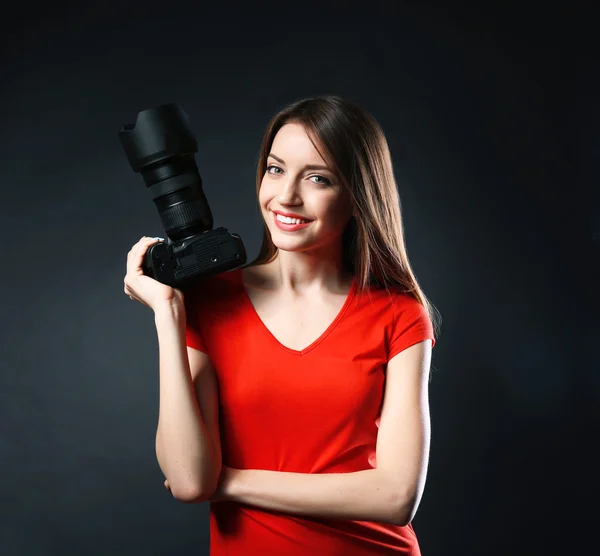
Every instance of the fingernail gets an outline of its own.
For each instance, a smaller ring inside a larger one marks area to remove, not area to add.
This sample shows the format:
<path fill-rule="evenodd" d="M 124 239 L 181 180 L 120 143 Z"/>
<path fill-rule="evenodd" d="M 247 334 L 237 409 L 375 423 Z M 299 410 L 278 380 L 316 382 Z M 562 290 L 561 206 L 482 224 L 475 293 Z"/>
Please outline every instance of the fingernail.
<path fill-rule="evenodd" d="M 152 239 L 156 240 L 165 241 L 164 238 L 158 237 L 153 237 Z"/>

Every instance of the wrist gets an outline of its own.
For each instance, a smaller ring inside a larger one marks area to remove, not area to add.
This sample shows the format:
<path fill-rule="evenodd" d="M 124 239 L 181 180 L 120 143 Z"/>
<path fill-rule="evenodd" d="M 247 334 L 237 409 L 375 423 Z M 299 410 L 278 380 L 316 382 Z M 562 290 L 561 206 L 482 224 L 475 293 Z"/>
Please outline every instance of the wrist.
<path fill-rule="evenodd" d="M 209 501 L 216 502 L 234 502 L 243 503 L 243 482 L 245 478 L 245 473 L 247 470 L 232 468 L 223 465 L 221 473 L 218 482 L 218 486 Z"/>
<path fill-rule="evenodd" d="M 174 298 L 172 299 L 159 302 L 155 307 L 153 307 L 155 319 L 157 323 L 165 321 L 172 323 L 173 321 L 180 322 L 185 322 L 186 313 L 184 304 L 182 300 L 178 298 Z"/>
<path fill-rule="evenodd" d="M 228 478 L 225 491 L 227 500 L 243 503 L 246 484 L 246 480 L 248 479 L 248 470 L 244 469 L 230 468 L 228 470 Z"/>

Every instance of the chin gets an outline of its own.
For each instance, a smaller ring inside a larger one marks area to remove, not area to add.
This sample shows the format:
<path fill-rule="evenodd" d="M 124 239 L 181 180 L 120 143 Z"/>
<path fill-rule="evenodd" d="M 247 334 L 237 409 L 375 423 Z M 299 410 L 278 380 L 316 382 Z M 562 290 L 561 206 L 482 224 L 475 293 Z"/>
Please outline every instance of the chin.
<path fill-rule="evenodd" d="M 272 240 L 275 247 L 280 250 L 288 252 L 298 252 L 306 250 L 309 246 L 305 242 L 291 241 L 280 241 L 272 236 Z"/>

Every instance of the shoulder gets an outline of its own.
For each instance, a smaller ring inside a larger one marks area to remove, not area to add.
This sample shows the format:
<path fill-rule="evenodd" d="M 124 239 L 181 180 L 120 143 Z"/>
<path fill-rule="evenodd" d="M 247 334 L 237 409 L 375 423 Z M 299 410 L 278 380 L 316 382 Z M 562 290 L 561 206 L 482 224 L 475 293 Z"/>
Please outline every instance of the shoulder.
<path fill-rule="evenodd" d="M 397 290 L 393 291 L 393 303 L 395 319 L 410 317 L 417 317 L 425 319 L 429 319 L 429 315 L 425 306 L 418 300 L 412 296 L 404 292 Z"/>
<path fill-rule="evenodd" d="M 435 337 L 433 324 L 428 309 L 419 300 L 404 292 L 396 291 L 393 297 L 393 336 L 399 345 L 395 347 L 397 351 L 400 344 L 404 344 L 403 348 L 425 339 L 432 339 L 432 347 L 435 343 Z"/>
<path fill-rule="evenodd" d="M 394 286 L 383 287 L 370 285 L 364 290 L 358 290 L 357 294 L 363 299 L 369 302 L 369 304 L 374 304 L 388 308 L 391 316 L 395 320 L 396 316 L 402 314 L 427 312 L 424 306 L 417 299 L 403 291 L 400 287 Z"/>
<path fill-rule="evenodd" d="M 239 276 L 242 284 L 249 288 L 258 288 L 260 289 L 269 288 L 269 284 L 273 283 L 273 277 L 272 266 L 267 263 L 265 263 L 258 265 L 250 265 L 241 268 Z"/>
<path fill-rule="evenodd" d="M 203 305 L 215 303 L 221 303 L 227 299 L 235 296 L 239 291 L 241 283 L 241 267 L 233 270 L 206 277 L 187 287 L 183 292 L 187 303 L 194 304 L 201 301 Z"/>
<path fill-rule="evenodd" d="M 429 320 L 429 315 L 428 310 L 419 300 L 403 291 L 400 287 L 393 286 L 383 287 L 369 286 L 365 289 L 358 289 L 355 296 L 358 297 L 357 307 L 360 312 L 374 313 L 389 327 L 393 327 L 403 323 L 407 320 Z"/>

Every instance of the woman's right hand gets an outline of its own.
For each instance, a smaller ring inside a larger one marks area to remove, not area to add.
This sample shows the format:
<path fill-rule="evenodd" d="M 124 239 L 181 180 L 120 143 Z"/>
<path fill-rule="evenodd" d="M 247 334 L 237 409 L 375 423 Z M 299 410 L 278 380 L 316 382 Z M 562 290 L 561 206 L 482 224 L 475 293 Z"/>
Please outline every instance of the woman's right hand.
<path fill-rule="evenodd" d="M 124 280 L 124 292 L 133 300 L 140 302 L 154 311 L 161 305 L 180 301 L 183 305 L 183 292 L 177 288 L 173 288 L 154 279 L 144 274 L 142 267 L 143 260 L 146 253 L 150 246 L 158 242 L 159 239 L 144 236 L 132 247 L 127 256 L 126 274 Z"/>

